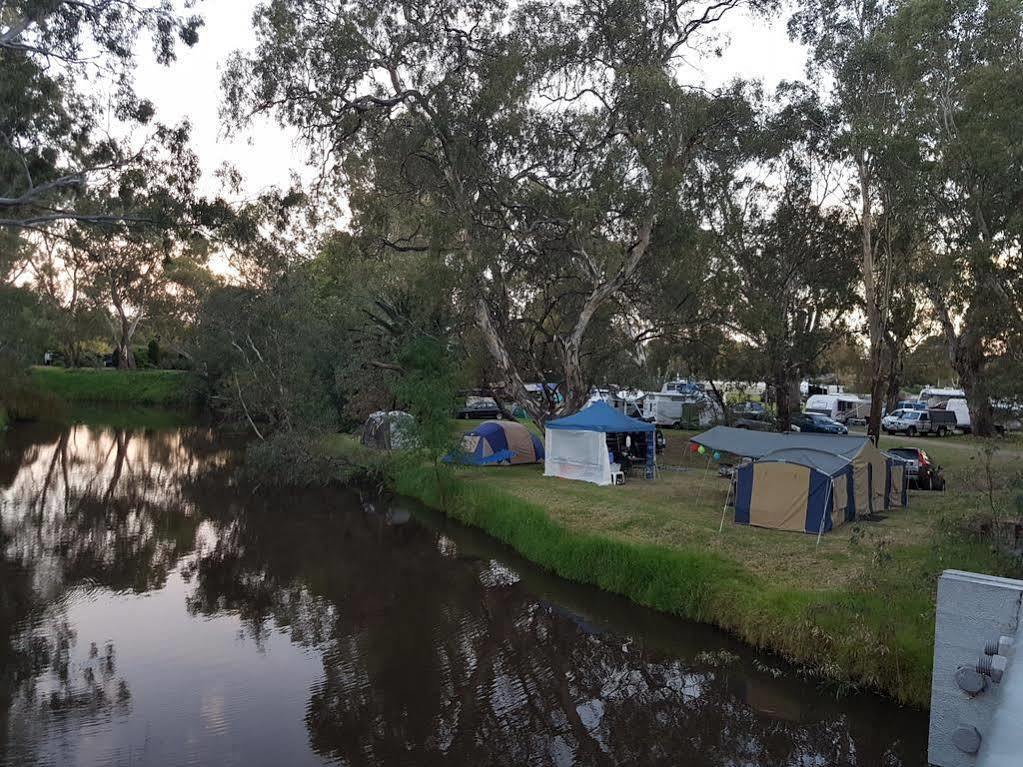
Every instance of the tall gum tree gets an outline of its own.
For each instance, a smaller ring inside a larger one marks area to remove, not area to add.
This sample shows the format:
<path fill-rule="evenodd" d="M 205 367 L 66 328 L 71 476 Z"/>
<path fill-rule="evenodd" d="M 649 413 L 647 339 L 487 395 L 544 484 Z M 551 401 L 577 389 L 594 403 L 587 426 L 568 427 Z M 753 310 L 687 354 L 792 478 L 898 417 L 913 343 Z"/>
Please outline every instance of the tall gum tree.
<path fill-rule="evenodd" d="M 876 441 L 880 432 L 880 419 L 892 373 L 899 367 L 901 344 L 897 337 L 906 323 L 894 323 L 893 298 L 907 296 L 908 263 L 923 241 L 919 232 L 921 219 L 917 183 L 922 151 L 913 134 L 907 137 L 906 105 L 911 102 L 912 83 L 897 75 L 887 31 L 896 4 L 887 0 L 808 0 L 793 16 L 789 23 L 790 35 L 811 48 L 810 68 L 813 80 L 833 113 L 832 118 L 838 127 L 834 132 L 831 149 L 844 161 L 850 182 L 845 196 L 860 231 L 860 272 L 863 294 L 863 308 L 868 340 L 867 373 L 872 401 L 867 431 Z M 914 304 L 902 301 L 898 307 L 901 312 Z"/>
<path fill-rule="evenodd" d="M 685 181 L 709 136 L 728 133 L 731 100 L 679 84 L 676 64 L 703 30 L 739 4 L 763 8 L 767 3 L 627 0 L 557 3 L 435 0 L 347 2 L 339 0 L 264 3 L 256 12 L 257 50 L 235 55 L 225 72 L 226 115 L 233 126 L 265 113 L 300 131 L 334 189 L 344 189 L 352 206 L 355 228 L 376 234 L 394 248 L 442 253 L 461 277 L 453 298 L 473 321 L 512 398 L 522 403 L 537 422 L 582 405 L 590 382 L 583 362 L 590 329 L 601 310 L 624 295 L 650 251 L 661 221 L 677 212 Z M 536 401 L 526 391 L 526 381 L 552 372 L 542 362 L 553 358 L 565 400 Z M 530 339 L 542 338 L 543 355 L 529 355 Z"/>
<path fill-rule="evenodd" d="M 914 84 L 910 106 L 920 128 L 920 141 L 928 147 L 925 185 L 933 222 L 932 247 L 925 265 L 927 294 L 942 332 L 950 362 L 967 396 L 973 432 L 986 437 L 994 432 L 988 364 L 991 356 L 1007 351 L 1023 326 L 1023 125 L 1023 5 L 1013 0 L 968 1 L 905 0 L 891 21 L 891 35 L 901 78 Z"/>

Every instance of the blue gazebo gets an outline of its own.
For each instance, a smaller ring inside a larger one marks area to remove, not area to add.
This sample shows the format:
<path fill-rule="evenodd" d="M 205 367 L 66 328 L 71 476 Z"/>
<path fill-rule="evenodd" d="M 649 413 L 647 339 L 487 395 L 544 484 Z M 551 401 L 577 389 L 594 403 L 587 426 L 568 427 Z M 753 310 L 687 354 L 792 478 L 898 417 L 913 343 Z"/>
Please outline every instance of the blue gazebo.
<path fill-rule="evenodd" d="M 614 474 L 606 444 L 606 434 L 644 434 L 646 439 L 646 477 L 651 480 L 655 474 L 656 446 L 656 426 L 650 423 L 626 416 L 602 401 L 597 401 L 576 413 L 567 417 L 548 422 L 545 431 L 545 475 L 586 481 L 603 485 L 612 484 Z"/>

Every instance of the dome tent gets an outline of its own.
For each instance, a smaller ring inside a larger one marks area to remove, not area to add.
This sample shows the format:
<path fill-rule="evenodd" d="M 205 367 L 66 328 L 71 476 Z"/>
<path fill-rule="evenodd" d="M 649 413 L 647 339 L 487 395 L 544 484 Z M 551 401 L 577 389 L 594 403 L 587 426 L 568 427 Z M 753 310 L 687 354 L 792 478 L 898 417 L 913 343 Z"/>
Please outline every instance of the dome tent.
<path fill-rule="evenodd" d="M 394 450 L 409 449 L 415 447 L 415 418 L 410 414 L 403 411 L 377 411 L 370 415 L 363 426 L 360 440 L 362 445 L 373 449 L 386 450 Z"/>
<path fill-rule="evenodd" d="M 513 464 L 536 463 L 544 459 L 544 448 L 539 438 L 533 435 L 521 423 L 506 421 L 486 421 L 463 435 L 460 450 L 450 454 L 444 458 L 445 462 L 454 462 L 472 465 L 485 465 L 501 463 Z"/>

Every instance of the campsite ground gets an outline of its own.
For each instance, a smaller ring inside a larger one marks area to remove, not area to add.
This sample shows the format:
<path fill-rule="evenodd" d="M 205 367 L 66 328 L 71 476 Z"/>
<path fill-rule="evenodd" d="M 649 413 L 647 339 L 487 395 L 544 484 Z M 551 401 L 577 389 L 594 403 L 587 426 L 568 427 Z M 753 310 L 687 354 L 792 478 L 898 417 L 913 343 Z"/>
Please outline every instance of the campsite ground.
<path fill-rule="evenodd" d="M 540 465 L 457 468 L 452 477 L 407 465 L 395 472 L 395 487 L 495 535 L 535 561 L 567 577 L 621 593 L 651 607 L 721 625 L 754 644 L 769 647 L 816 670 L 822 678 L 841 684 L 868 684 L 911 704 L 926 706 L 929 698 L 935 586 L 942 569 L 953 568 L 1019 576 L 1019 562 L 997 551 L 990 533 L 992 519 L 1019 513 L 1014 506 L 1023 469 L 1023 445 L 1013 440 L 982 441 L 974 438 L 916 439 L 883 438 L 881 448 L 912 444 L 923 447 L 946 470 L 947 492 L 911 491 L 909 508 L 887 511 L 879 520 L 845 525 L 824 536 L 818 548 L 814 536 L 732 525 L 730 509 L 724 509 L 728 483 L 718 477 L 715 463 L 686 451 L 689 432 L 665 431 L 669 444 L 659 459 L 662 469 L 655 482 L 636 478 L 617 488 L 543 477 Z M 351 441 L 332 441 L 335 450 L 351 451 Z M 474 423 L 462 421 L 455 428 L 466 431 Z"/>

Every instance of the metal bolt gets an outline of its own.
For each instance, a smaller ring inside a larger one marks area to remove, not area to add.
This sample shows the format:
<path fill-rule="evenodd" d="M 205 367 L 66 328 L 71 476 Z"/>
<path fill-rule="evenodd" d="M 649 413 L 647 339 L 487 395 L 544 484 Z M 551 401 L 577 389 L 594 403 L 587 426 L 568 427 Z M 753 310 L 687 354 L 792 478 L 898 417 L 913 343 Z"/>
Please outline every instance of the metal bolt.
<path fill-rule="evenodd" d="M 964 666 L 960 666 L 956 671 L 954 677 L 958 687 L 969 695 L 974 696 L 984 691 L 987 684 L 987 679 L 978 670 Z"/>
<path fill-rule="evenodd" d="M 964 726 L 956 729 L 952 736 L 952 743 L 962 752 L 968 754 L 976 754 L 979 750 L 982 740 L 981 735 L 975 727 L 969 726 Z"/>
<path fill-rule="evenodd" d="M 984 655 L 979 658 L 976 668 L 977 672 L 989 677 L 996 683 L 1001 682 L 1009 660 L 1005 656 L 999 655 Z"/>
<path fill-rule="evenodd" d="M 1011 637 L 1002 635 L 995 640 L 987 642 L 984 651 L 986 655 L 1002 655 L 1007 657 L 1011 655 L 1014 642 Z"/>

